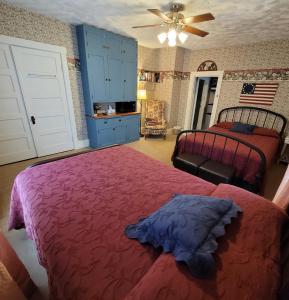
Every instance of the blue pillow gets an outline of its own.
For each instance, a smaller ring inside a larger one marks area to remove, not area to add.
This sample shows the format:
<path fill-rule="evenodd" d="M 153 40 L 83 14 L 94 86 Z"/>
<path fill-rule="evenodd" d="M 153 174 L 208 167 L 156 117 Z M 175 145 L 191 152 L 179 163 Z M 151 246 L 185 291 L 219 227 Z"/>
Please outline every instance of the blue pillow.
<path fill-rule="evenodd" d="M 246 134 L 252 134 L 253 131 L 256 126 L 254 125 L 246 124 L 238 122 L 234 122 L 234 123 L 231 129 L 230 130 L 230 131 L 235 132 Z"/>
<path fill-rule="evenodd" d="M 237 213 L 242 211 L 239 207 L 230 200 L 219 199 L 205 196 L 185 195 L 175 195 L 172 199 L 158 210 L 147 217 L 139 220 L 137 224 L 128 225 L 125 230 L 125 233 L 128 238 L 137 239 L 142 243 L 149 243 L 156 248 L 162 246 L 164 252 L 172 252 L 175 257 L 176 261 L 181 261 L 186 263 L 192 275 L 201 278 L 208 278 L 213 274 L 215 267 L 215 262 L 212 255 L 217 248 L 216 238 L 225 234 L 224 225 L 231 223 L 231 218 L 237 216 Z"/>

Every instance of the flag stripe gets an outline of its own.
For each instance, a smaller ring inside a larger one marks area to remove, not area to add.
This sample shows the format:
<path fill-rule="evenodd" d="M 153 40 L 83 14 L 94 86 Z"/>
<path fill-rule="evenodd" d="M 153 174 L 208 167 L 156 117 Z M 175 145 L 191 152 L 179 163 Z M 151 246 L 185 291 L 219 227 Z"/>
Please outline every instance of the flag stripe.
<path fill-rule="evenodd" d="M 272 92 L 276 92 L 276 89 L 260 89 L 262 88 L 258 89 L 256 88 L 254 92 L 258 91 L 262 91 L 267 92 L 265 91 Z"/>
<path fill-rule="evenodd" d="M 260 99 L 264 98 L 267 99 L 267 98 L 271 99 L 269 98 L 273 99 L 274 97 L 274 95 L 264 95 L 254 94 L 250 95 L 246 94 L 242 94 L 241 96 L 240 94 L 240 98 L 246 97 L 247 99 L 247 97 L 251 98 L 251 97 L 256 98 L 260 98 Z"/>
<path fill-rule="evenodd" d="M 276 94 L 275 90 L 274 92 L 268 91 L 263 92 L 265 91 L 256 91 L 255 89 L 255 94 L 263 94 L 267 95 L 265 94 L 271 95 L 275 95 Z"/>
<path fill-rule="evenodd" d="M 261 105 L 265 105 L 269 106 L 273 104 L 270 103 L 263 103 L 259 101 L 255 102 L 257 101 L 249 101 L 245 102 L 241 101 L 238 103 L 249 104 L 254 104 Z"/>
<path fill-rule="evenodd" d="M 278 84 L 256 84 L 256 87 L 278 87 Z"/>

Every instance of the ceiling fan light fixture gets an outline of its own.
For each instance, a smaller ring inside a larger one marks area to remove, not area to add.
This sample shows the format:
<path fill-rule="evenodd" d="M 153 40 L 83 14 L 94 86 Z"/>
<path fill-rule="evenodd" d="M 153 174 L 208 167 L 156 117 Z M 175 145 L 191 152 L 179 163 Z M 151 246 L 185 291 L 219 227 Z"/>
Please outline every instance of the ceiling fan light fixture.
<path fill-rule="evenodd" d="M 182 44 L 185 43 L 188 37 L 188 34 L 184 33 L 185 32 L 180 32 L 178 35 L 179 40 Z"/>
<path fill-rule="evenodd" d="M 175 47 L 176 45 L 176 39 L 169 39 L 168 42 L 168 46 L 171 47 Z"/>
<path fill-rule="evenodd" d="M 168 32 L 167 37 L 169 41 L 174 41 L 172 40 L 176 41 L 177 35 L 177 33 L 175 29 L 170 29 Z"/>
<path fill-rule="evenodd" d="M 157 35 L 159 36 L 157 36 L 160 43 L 162 44 L 166 41 L 167 37 L 167 33 L 163 32 L 159 34 Z"/>

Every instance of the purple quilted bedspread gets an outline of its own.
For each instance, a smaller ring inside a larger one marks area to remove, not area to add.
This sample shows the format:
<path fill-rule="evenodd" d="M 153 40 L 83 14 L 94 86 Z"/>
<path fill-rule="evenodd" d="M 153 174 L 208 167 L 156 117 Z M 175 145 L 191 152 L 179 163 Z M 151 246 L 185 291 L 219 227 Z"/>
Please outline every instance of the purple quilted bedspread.
<path fill-rule="evenodd" d="M 262 198 L 236 188 L 224 185 L 217 188 L 212 184 L 151 159 L 136 151 L 124 146 L 111 148 L 92 152 L 26 169 L 17 176 L 13 187 L 9 223 L 11 229 L 25 226 L 27 233 L 36 243 L 40 263 L 47 269 L 52 299 L 75 299 L 79 300 L 100 299 L 144 299 L 148 300 L 161 299 L 274 299 L 277 293 L 279 270 L 280 229 L 285 219 L 285 215 L 273 205 Z M 176 264 L 171 256 L 127 238 L 124 234 L 125 225 L 137 222 L 140 217 L 148 215 L 168 201 L 174 193 L 209 195 L 220 197 L 230 196 L 244 211 L 243 215 L 222 239 L 216 258 L 218 270 L 216 277 L 211 280 L 198 280 L 190 276 L 186 270 Z"/>

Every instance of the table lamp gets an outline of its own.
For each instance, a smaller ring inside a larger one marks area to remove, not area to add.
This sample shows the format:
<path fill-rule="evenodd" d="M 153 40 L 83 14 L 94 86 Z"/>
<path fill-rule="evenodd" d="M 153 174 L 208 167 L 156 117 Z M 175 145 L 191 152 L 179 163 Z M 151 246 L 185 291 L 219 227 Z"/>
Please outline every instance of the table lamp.
<path fill-rule="evenodd" d="M 145 89 L 138 89 L 137 94 L 137 98 L 140 102 L 141 107 L 140 112 L 141 115 L 140 120 L 140 135 L 141 137 L 144 136 L 141 132 L 142 124 L 142 102 L 146 100 L 147 100 L 147 94 Z"/>

